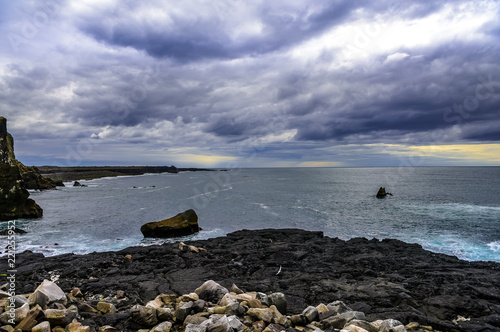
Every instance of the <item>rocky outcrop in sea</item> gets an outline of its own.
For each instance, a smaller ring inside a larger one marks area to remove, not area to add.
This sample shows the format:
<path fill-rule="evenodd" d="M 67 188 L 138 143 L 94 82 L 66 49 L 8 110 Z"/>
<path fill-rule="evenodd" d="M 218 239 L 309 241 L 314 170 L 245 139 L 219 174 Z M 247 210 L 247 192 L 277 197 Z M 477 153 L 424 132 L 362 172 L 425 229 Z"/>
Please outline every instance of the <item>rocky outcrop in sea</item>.
<path fill-rule="evenodd" d="M 16 293 L 29 296 L 46 280 L 52 280 L 65 292 L 72 292 L 81 302 L 75 302 L 67 295 L 68 302 L 48 305 L 65 322 L 72 322 L 73 317 L 80 324 L 104 331 L 166 331 L 238 331 L 247 329 L 261 331 L 372 331 L 455 331 L 480 332 L 500 330 L 500 264 L 492 262 L 466 262 L 454 257 L 427 251 L 417 244 L 409 244 L 396 240 L 370 240 L 358 238 L 347 241 L 323 236 L 322 232 L 312 232 L 294 229 L 273 230 L 241 230 L 223 237 L 200 241 L 188 241 L 145 247 L 132 247 L 116 252 L 94 253 L 80 256 L 72 254 L 50 257 L 28 252 L 16 254 Z M 219 285 L 212 292 L 192 292 L 209 280 Z M 6 260 L 1 260 L 0 271 L 8 270 Z M 234 292 L 229 295 L 224 289 Z"/>
<path fill-rule="evenodd" d="M 33 200 L 29 198 L 29 194 L 26 189 L 25 182 L 21 174 L 24 165 L 17 161 L 14 154 L 14 142 L 13 138 L 7 131 L 7 121 L 4 117 L 0 117 L 0 208 L 0 221 L 4 221 L 21 218 L 38 218 L 42 216 L 43 210 Z"/>
<path fill-rule="evenodd" d="M 198 217 L 195 211 L 190 209 L 181 213 L 180 213 L 173 217 L 156 222 L 150 222 L 143 225 L 140 229 L 144 237 L 163 238 L 179 237 L 193 234 L 198 232 L 200 229 L 198 222 Z"/>

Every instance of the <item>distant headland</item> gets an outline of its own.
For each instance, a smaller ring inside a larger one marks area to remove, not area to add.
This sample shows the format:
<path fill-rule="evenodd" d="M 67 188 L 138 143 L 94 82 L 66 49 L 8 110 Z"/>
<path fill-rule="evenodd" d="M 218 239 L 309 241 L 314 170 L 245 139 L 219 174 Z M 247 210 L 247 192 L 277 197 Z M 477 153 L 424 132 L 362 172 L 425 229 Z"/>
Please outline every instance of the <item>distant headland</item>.
<path fill-rule="evenodd" d="M 94 166 L 65 167 L 49 166 L 42 166 L 37 168 L 42 176 L 61 181 L 68 181 L 88 179 L 93 179 L 105 177 L 128 176 L 148 174 L 171 173 L 176 173 L 188 171 L 218 171 L 215 169 L 193 168 L 178 168 L 174 166 Z"/>

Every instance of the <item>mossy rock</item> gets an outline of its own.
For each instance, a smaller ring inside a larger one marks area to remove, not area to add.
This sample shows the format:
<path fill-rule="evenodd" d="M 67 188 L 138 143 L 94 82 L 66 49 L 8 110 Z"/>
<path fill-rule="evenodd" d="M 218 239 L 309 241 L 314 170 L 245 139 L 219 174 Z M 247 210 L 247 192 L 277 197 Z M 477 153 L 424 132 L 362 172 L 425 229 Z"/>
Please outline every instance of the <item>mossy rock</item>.
<path fill-rule="evenodd" d="M 43 210 L 31 199 L 29 199 L 29 194 L 26 189 L 24 180 L 21 174 L 23 169 L 30 169 L 15 159 L 14 150 L 14 139 L 7 131 L 7 120 L 0 116 L 0 221 L 4 221 L 25 218 L 40 218 L 43 214 Z"/>
<path fill-rule="evenodd" d="M 37 205 L 35 201 L 29 198 L 29 194 L 24 186 L 24 182 L 19 171 L 19 167 L 10 165 L 3 162 L 0 166 L 0 221 L 10 220 L 24 218 L 37 218 L 42 217 L 43 211 L 40 206 Z"/>
<path fill-rule="evenodd" d="M 171 218 L 156 222 L 150 222 L 145 224 L 141 227 L 141 231 L 145 237 L 163 238 L 167 238 L 183 236 L 194 234 L 200 230 L 198 223 L 198 216 L 194 210 L 191 209 L 178 214 Z"/>

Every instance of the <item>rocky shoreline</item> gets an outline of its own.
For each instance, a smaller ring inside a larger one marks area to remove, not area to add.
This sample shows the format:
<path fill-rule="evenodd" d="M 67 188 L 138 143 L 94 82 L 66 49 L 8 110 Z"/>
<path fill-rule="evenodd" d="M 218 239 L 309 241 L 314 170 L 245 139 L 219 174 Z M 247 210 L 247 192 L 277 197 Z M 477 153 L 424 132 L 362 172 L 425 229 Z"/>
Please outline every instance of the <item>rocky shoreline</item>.
<path fill-rule="evenodd" d="M 80 256 L 72 254 L 50 257 L 28 252 L 17 254 L 16 294 L 30 294 L 46 279 L 53 279 L 66 293 L 77 286 L 88 300 L 113 299 L 120 292 L 126 293 L 127 301 L 116 302 L 117 312 L 88 317 L 81 323 L 95 327 L 109 325 L 132 331 L 131 309 L 135 305 L 145 305 L 161 294 L 187 295 L 208 280 L 212 280 L 229 289 L 235 283 L 240 289 L 268 294 L 283 293 L 287 300 L 286 315 L 301 314 L 306 307 L 342 301 L 354 311 L 364 313 L 366 322 L 394 319 L 406 325 L 412 323 L 432 327 L 434 331 L 500 331 L 500 264 L 492 262 L 466 262 L 453 257 L 424 250 L 418 244 L 409 244 L 396 240 L 369 240 L 358 238 L 347 241 L 326 237 L 320 232 L 312 232 L 294 229 L 273 230 L 242 230 L 223 237 L 186 243 L 170 243 L 159 246 L 133 247 L 116 252 L 94 253 Z M 6 260 L 2 260 L 0 267 L 2 271 L 8 270 Z"/>

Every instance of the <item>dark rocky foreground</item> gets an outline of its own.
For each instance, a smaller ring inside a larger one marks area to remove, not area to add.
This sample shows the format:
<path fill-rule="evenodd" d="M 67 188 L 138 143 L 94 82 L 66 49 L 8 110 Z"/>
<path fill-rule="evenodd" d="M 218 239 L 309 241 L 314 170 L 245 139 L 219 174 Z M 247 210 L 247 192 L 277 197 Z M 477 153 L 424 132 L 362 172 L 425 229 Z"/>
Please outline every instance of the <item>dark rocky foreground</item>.
<path fill-rule="evenodd" d="M 397 240 L 378 240 L 354 239 L 347 241 L 325 237 L 321 233 L 289 229 L 275 230 L 238 231 L 221 238 L 185 243 L 206 249 L 195 253 L 185 246 L 179 250 L 179 243 L 157 246 L 128 248 L 118 252 L 95 253 L 82 256 L 70 254 L 45 258 L 40 254 L 26 252 L 17 255 L 17 294 L 30 293 L 45 279 L 58 278 L 57 284 L 66 292 L 78 286 L 87 298 L 99 299 L 116 296 L 117 291 L 124 291 L 128 300 L 120 303 L 119 311 L 152 300 L 161 293 L 182 295 L 190 293 L 210 278 L 229 289 L 233 283 L 243 290 L 263 292 L 268 294 L 278 292 L 285 294 L 288 303 L 287 314 L 301 313 L 307 306 L 341 300 L 353 309 L 365 313 L 368 320 L 395 318 L 405 324 L 416 322 L 441 331 L 500 331 L 500 264 L 491 262 L 465 262 L 454 257 L 425 251 L 417 244 L 407 244 Z M 129 317 L 121 312 L 92 318 L 94 324 L 103 325 L 126 326 Z M 8 271 L 6 259 L 1 259 L 0 271 Z"/>

